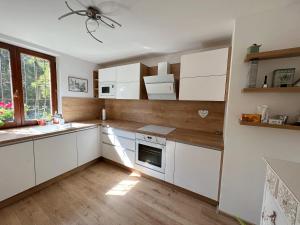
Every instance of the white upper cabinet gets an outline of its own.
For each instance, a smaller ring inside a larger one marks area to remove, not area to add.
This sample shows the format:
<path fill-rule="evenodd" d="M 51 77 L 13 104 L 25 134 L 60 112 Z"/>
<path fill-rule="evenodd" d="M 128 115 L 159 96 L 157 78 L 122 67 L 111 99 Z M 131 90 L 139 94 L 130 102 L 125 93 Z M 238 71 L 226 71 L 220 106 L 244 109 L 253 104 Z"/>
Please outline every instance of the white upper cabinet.
<path fill-rule="evenodd" d="M 116 99 L 139 99 L 140 97 L 140 83 L 139 81 L 137 82 L 119 83 L 117 85 L 117 90 Z"/>
<path fill-rule="evenodd" d="M 117 67 L 110 67 L 112 68 L 99 69 L 99 82 L 116 82 L 117 80 Z"/>
<path fill-rule="evenodd" d="M 77 140 L 78 160 L 78 166 L 80 166 L 91 161 L 100 157 L 101 155 L 101 151 L 99 141 L 99 136 L 100 136 L 98 128 L 92 128 L 94 129 L 90 129 L 77 132 Z"/>
<path fill-rule="evenodd" d="M 226 75 L 227 71 L 228 53 L 228 48 L 224 48 L 220 49 L 202 52 L 187 55 L 183 55 L 181 58 L 181 65 L 180 78 L 193 77 L 205 76 L 216 75 Z"/>
<path fill-rule="evenodd" d="M 136 63 L 134 64 L 126 65 L 117 67 L 117 91 L 116 98 L 119 99 L 140 99 L 140 89 L 141 69 L 141 65 L 140 63 Z"/>
<path fill-rule="evenodd" d="M 55 177 L 60 175 L 73 169 L 77 167 L 77 154 L 76 137 L 76 133 L 69 133 L 71 134 L 66 134 L 47 138 L 34 141 L 35 164 L 36 174 L 36 184 L 40 184 Z"/>
<path fill-rule="evenodd" d="M 122 66 L 118 66 L 117 69 L 117 82 L 135 82 L 140 81 L 141 73 L 141 65 L 140 63 L 136 63 L 134 64 L 126 65 Z"/>
<path fill-rule="evenodd" d="M 226 77 L 225 75 L 223 76 L 211 76 L 203 77 L 189 78 L 185 78 L 180 80 L 180 90 L 179 99 L 182 100 L 205 101 L 224 101 L 225 97 Z"/>
<path fill-rule="evenodd" d="M 219 184 L 220 175 L 221 157 L 221 151 L 213 150 L 195 146 L 180 143 L 176 142 L 175 153 L 175 160 L 174 183 L 175 185 L 179 186 L 191 191 L 207 197 L 216 201 L 218 200 Z"/>
<path fill-rule="evenodd" d="M 2 147 L 0 147 L 0 201 L 4 200 L 30 188 L 35 186 L 34 156 L 33 153 L 33 141 L 29 142 L 18 144 Z"/>
<path fill-rule="evenodd" d="M 226 80 L 227 76 L 228 54 L 228 48 L 223 48 L 215 50 L 185 55 L 181 57 L 180 87 L 179 90 L 179 100 L 207 101 L 224 101 L 225 99 Z"/>

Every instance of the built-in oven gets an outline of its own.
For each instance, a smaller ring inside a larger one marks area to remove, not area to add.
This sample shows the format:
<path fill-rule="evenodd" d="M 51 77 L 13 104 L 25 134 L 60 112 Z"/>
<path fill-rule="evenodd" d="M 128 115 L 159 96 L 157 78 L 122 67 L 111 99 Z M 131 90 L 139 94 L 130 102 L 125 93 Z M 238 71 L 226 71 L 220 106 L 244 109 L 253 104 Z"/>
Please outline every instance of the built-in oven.
<path fill-rule="evenodd" d="M 104 83 L 100 83 L 99 88 L 99 97 L 102 98 L 115 98 L 116 94 L 116 86 L 114 82 L 106 82 Z"/>
<path fill-rule="evenodd" d="M 136 136 L 136 164 L 161 173 L 165 173 L 166 155 L 166 139 L 164 138 L 149 135 L 137 133 Z"/>

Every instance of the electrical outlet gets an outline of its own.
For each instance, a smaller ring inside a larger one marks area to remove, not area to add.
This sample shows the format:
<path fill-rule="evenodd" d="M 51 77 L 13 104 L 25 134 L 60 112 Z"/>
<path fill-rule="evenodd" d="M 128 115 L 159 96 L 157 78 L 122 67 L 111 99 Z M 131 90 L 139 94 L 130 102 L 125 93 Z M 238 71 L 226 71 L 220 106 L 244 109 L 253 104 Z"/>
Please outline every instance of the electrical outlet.
<path fill-rule="evenodd" d="M 209 112 L 208 110 L 199 110 L 198 113 L 200 117 L 204 119 L 205 118 L 208 116 Z"/>

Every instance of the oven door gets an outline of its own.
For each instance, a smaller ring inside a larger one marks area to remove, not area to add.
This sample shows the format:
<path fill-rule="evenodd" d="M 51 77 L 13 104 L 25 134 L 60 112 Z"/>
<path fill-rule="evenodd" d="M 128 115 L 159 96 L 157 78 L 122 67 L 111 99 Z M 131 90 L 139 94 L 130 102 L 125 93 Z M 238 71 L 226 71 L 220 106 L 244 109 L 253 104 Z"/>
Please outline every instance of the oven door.
<path fill-rule="evenodd" d="M 166 146 L 141 140 L 136 140 L 136 164 L 157 171 L 161 173 L 165 173 L 166 147 Z"/>

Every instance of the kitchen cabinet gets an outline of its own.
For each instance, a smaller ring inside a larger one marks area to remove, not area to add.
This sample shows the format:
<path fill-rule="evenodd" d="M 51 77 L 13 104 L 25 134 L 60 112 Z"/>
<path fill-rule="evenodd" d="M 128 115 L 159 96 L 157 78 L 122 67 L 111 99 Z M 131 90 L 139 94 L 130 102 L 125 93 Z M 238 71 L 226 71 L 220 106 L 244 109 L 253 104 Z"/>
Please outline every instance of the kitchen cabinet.
<path fill-rule="evenodd" d="M 109 68 L 99 69 L 99 81 L 100 83 L 105 82 L 116 82 L 117 78 L 117 67 L 113 67 Z"/>
<path fill-rule="evenodd" d="M 166 160 L 165 177 L 165 181 L 173 184 L 174 183 L 174 179 L 175 161 L 175 145 L 176 145 L 174 141 L 167 141 L 166 144 Z"/>
<path fill-rule="evenodd" d="M 140 99 L 140 92 L 141 68 L 141 64 L 139 63 L 134 63 L 136 64 L 131 64 L 117 67 L 117 91 L 116 98 L 119 99 Z"/>
<path fill-rule="evenodd" d="M 136 82 L 120 83 L 117 84 L 117 88 L 116 99 L 139 99 L 140 97 L 140 81 Z"/>
<path fill-rule="evenodd" d="M 181 143 L 176 142 L 175 153 L 175 161 L 174 180 L 174 184 L 181 187 L 209 198 L 218 201 L 219 183 L 220 174 L 221 158 L 221 152 L 219 151 L 204 148 Z"/>
<path fill-rule="evenodd" d="M 136 63 L 134 64 L 125 65 L 121 66 L 118 66 L 116 70 L 117 72 L 117 82 L 135 82 L 140 81 L 141 73 L 141 63 Z"/>
<path fill-rule="evenodd" d="M 130 168 L 134 168 L 135 162 L 135 133 L 125 131 L 117 129 L 109 128 L 106 127 L 102 128 L 102 155 L 103 157 L 123 165 Z"/>
<path fill-rule="evenodd" d="M 91 129 L 80 131 L 76 133 L 77 141 L 78 161 L 78 166 L 80 166 L 91 161 L 100 157 L 101 155 L 101 151 L 98 139 L 100 138 L 99 132 L 99 128 L 95 128 Z"/>
<path fill-rule="evenodd" d="M 194 77 L 215 75 L 223 75 L 227 74 L 228 51 L 228 48 L 221 48 L 223 49 L 219 49 L 201 52 L 181 56 L 180 78 Z"/>
<path fill-rule="evenodd" d="M 31 141 L 29 142 L 21 143 L 3 147 L 0 147 L 0 201 L 4 200 L 30 188 L 35 186 L 34 156 L 33 153 L 33 142 Z"/>
<path fill-rule="evenodd" d="M 227 74 L 228 56 L 229 48 L 220 49 L 196 53 L 182 56 L 181 59 L 180 84 L 179 93 L 179 100 L 207 101 L 225 101 L 225 91 Z"/>
<path fill-rule="evenodd" d="M 36 171 L 36 183 L 37 185 L 42 183 L 53 178 L 71 170 L 77 167 L 77 154 L 76 137 L 76 133 L 71 133 L 42 139 L 36 140 L 34 142 L 35 167 Z"/>
<path fill-rule="evenodd" d="M 224 76 L 211 76 L 203 77 L 189 78 L 185 78 L 180 80 L 180 90 L 179 99 L 181 100 L 204 101 L 224 101 L 225 99 L 225 91 L 226 75 L 222 75 Z"/>

